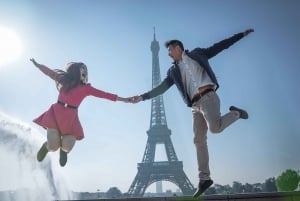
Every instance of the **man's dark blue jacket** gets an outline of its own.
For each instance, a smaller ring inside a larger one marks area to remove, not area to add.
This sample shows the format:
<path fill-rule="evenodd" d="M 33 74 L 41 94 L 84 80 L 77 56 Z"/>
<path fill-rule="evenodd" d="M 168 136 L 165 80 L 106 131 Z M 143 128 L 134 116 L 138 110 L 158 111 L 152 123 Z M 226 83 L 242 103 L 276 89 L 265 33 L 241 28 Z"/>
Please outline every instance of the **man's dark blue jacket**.
<path fill-rule="evenodd" d="M 188 56 L 199 63 L 204 69 L 208 74 L 212 81 L 216 84 L 217 88 L 219 87 L 216 77 L 210 65 L 208 60 L 213 57 L 219 53 L 223 50 L 226 49 L 242 38 L 243 38 L 243 33 L 238 33 L 229 38 L 228 38 L 217 43 L 208 48 L 196 48 L 189 52 L 188 50 L 185 51 Z M 144 100 L 150 99 L 157 96 L 163 94 L 167 90 L 174 84 L 176 85 L 179 91 L 188 107 L 192 107 L 192 102 L 187 93 L 184 87 L 182 79 L 178 65 L 174 62 L 172 66 L 168 69 L 166 78 L 157 86 L 151 90 L 141 95 Z"/>

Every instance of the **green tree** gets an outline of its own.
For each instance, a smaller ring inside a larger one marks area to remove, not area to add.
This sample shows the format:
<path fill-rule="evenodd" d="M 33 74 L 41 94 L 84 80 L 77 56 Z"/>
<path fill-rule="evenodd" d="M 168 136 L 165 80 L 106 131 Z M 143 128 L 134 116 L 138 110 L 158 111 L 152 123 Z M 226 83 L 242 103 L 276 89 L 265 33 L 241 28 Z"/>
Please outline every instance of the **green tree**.
<path fill-rule="evenodd" d="M 214 187 L 217 195 L 218 194 L 224 195 L 231 194 L 232 194 L 232 189 L 229 184 L 225 185 L 215 184 Z"/>
<path fill-rule="evenodd" d="M 262 192 L 262 184 L 260 183 L 256 183 L 252 184 L 253 186 L 253 192 Z"/>
<path fill-rule="evenodd" d="M 244 192 L 246 193 L 250 193 L 254 191 L 253 189 L 253 185 L 249 184 L 250 183 L 246 183 L 245 185 L 244 183 Z"/>
<path fill-rule="evenodd" d="M 217 194 L 216 188 L 213 186 L 209 188 L 204 192 L 204 195 L 212 195 Z"/>
<path fill-rule="evenodd" d="M 233 194 L 234 193 L 238 193 L 236 194 L 240 193 L 243 193 L 244 192 L 244 188 L 242 183 L 235 181 L 234 180 L 232 187 Z"/>
<path fill-rule="evenodd" d="M 276 180 L 276 184 L 278 191 L 293 191 L 297 189 L 300 179 L 299 172 L 296 171 L 291 169 L 287 169 L 287 170 L 283 172 L 280 176 L 278 176 Z"/>
<path fill-rule="evenodd" d="M 224 185 L 224 191 L 225 189 L 224 194 L 233 194 L 232 187 L 231 186 L 227 184 L 228 185 Z"/>
<path fill-rule="evenodd" d="M 116 187 L 111 187 L 106 193 L 106 197 L 111 198 L 118 198 L 122 197 L 122 192 Z"/>
<path fill-rule="evenodd" d="M 263 184 L 262 189 L 264 192 L 277 192 L 276 181 L 277 180 L 273 177 L 271 178 L 270 178 L 264 181 L 266 182 Z"/>

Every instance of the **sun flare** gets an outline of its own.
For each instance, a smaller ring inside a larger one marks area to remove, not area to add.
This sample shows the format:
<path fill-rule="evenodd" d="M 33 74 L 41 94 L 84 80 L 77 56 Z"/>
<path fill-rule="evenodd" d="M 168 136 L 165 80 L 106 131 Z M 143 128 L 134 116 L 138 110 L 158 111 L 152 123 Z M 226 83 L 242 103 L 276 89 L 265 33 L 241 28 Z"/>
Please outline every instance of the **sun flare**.
<path fill-rule="evenodd" d="M 11 29 L 1 26 L 0 27 L 0 67 L 4 64 L 6 64 L 15 60 L 20 56 L 22 51 L 22 47 L 21 42 L 17 34 Z"/>

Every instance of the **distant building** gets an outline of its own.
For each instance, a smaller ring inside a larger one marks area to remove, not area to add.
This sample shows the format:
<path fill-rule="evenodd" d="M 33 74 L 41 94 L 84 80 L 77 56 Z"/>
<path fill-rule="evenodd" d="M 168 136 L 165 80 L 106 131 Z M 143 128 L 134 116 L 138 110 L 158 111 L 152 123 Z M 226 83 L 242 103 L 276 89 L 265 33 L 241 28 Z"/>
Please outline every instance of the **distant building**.
<path fill-rule="evenodd" d="M 163 192 L 162 181 L 158 181 L 157 183 L 156 181 L 156 193 L 162 193 Z"/>

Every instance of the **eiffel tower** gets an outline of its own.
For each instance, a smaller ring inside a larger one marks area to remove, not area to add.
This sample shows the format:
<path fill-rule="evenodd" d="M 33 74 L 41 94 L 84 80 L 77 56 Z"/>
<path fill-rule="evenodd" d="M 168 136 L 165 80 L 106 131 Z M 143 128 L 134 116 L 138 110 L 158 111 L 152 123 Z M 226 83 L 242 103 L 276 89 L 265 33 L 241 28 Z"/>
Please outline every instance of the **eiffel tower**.
<path fill-rule="evenodd" d="M 161 181 L 168 181 L 178 186 L 184 195 L 192 195 L 195 189 L 187 177 L 183 170 L 183 165 L 182 161 L 178 161 L 170 136 L 172 131 L 168 129 L 162 95 L 152 98 L 151 107 L 151 111 L 150 128 L 147 132 L 148 138 L 145 151 L 143 157 L 142 162 L 138 164 L 138 172 L 128 191 L 128 197 L 142 197 L 147 187 L 156 182 Z M 159 53 L 159 44 L 155 36 L 155 28 L 154 30 L 154 39 L 151 44 L 152 58 L 152 88 L 156 87 L 161 81 L 158 51 Z M 167 161 L 162 161 L 156 162 L 154 161 L 156 146 L 158 144 L 164 144 L 167 158 Z"/>

